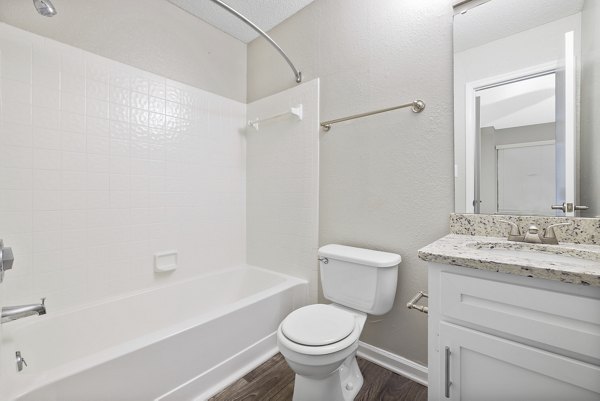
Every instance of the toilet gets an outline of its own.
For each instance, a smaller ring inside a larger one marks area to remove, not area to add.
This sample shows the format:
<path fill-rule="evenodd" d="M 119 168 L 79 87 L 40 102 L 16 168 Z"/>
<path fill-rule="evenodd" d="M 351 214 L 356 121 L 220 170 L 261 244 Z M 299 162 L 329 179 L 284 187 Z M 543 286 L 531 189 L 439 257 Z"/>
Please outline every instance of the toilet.
<path fill-rule="evenodd" d="M 379 315 L 387 313 L 393 306 L 396 291 L 398 266 L 401 261 L 401 255 L 335 244 L 331 244 L 319 248 L 320 272 L 324 297 L 333 302 L 329 304 L 318 304 L 302 307 L 289 314 L 279 326 L 277 336 L 279 350 L 295 374 L 293 401 L 346 401 L 353 400 L 363 385 L 363 377 L 357 364 L 356 355 L 359 339 L 368 314 Z"/>

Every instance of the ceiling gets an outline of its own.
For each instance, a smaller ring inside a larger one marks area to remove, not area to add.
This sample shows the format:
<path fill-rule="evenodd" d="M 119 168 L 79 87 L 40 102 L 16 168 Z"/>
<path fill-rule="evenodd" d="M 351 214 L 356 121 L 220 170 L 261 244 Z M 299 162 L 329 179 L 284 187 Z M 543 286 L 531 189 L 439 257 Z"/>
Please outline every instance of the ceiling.
<path fill-rule="evenodd" d="M 457 14 L 454 19 L 454 53 L 458 52 L 527 30 L 577 13 L 582 10 L 584 1 L 599 1 L 597 0 L 492 0 L 473 8 L 462 14 Z"/>
<path fill-rule="evenodd" d="M 226 0 L 224 2 L 246 17 L 264 31 L 268 31 L 315 0 Z M 231 14 L 227 11 L 209 0 L 167 0 L 171 3 L 236 38 L 245 43 L 248 43 L 259 36 L 256 32 L 236 17 Z"/>
<path fill-rule="evenodd" d="M 500 129 L 555 122 L 555 74 L 549 74 L 543 76 L 527 79 L 482 90 L 477 92 L 480 99 L 480 127 L 486 127 L 492 126 L 496 129 Z"/>

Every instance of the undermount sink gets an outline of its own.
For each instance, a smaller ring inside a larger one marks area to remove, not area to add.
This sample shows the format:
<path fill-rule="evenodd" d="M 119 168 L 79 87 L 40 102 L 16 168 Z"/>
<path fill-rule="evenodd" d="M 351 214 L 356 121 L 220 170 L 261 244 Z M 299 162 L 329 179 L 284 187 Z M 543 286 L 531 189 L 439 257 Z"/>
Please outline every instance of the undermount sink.
<path fill-rule="evenodd" d="M 550 264 L 565 265 L 575 265 L 581 267 L 598 267 L 600 264 L 600 252 L 590 251 L 565 247 L 558 245 L 551 245 L 535 244 L 515 242 L 491 242 L 473 242 L 466 244 L 467 247 L 478 250 L 489 255 L 489 257 L 517 258 L 527 260 L 534 262 L 542 262 Z"/>

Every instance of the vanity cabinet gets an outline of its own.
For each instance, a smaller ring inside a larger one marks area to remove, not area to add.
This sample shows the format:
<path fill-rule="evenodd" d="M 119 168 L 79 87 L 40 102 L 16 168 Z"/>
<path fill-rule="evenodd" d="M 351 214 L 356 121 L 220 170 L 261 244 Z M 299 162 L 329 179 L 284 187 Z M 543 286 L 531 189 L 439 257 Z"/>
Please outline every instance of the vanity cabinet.
<path fill-rule="evenodd" d="M 519 276 L 429 262 L 429 400 L 491 401 L 499 400 L 600 400 L 600 288 L 565 283 L 537 278 Z"/>

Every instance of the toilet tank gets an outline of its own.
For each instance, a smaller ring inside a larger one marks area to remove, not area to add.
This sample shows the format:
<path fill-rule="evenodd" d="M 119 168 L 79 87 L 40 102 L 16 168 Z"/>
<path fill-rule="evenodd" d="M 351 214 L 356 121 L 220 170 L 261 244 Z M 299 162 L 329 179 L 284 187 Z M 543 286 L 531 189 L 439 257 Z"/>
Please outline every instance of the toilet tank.
<path fill-rule="evenodd" d="M 400 255 L 384 252 L 335 244 L 322 246 L 319 251 L 321 282 L 325 298 L 335 303 L 370 314 L 379 315 L 385 314 L 392 308 L 396 293 L 398 264 L 402 261 Z"/>

